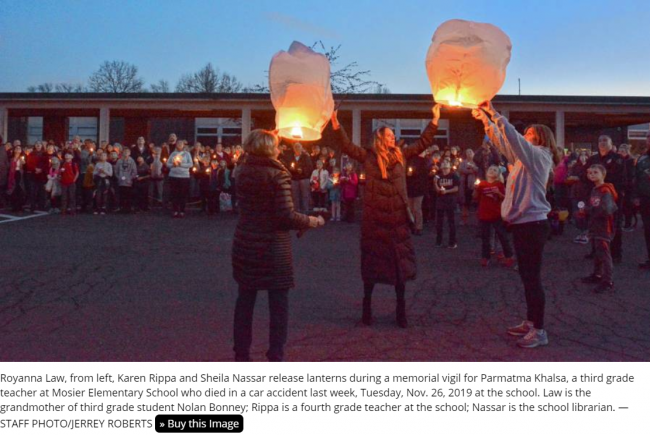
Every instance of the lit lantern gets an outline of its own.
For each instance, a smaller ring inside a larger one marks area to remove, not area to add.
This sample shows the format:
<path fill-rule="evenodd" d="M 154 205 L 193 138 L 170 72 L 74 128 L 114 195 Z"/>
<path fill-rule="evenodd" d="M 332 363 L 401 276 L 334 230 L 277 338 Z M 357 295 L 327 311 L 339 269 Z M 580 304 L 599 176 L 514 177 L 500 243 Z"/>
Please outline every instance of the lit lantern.
<path fill-rule="evenodd" d="M 474 184 L 475 186 L 479 186 L 481 182 L 481 180 L 477 178 Z"/>
<path fill-rule="evenodd" d="M 269 86 L 273 105 L 276 110 L 276 128 L 282 137 L 295 140 L 308 141 L 320 140 L 322 132 L 329 120 L 334 109 L 334 103 L 331 90 L 330 79 L 330 67 L 329 60 L 323 55 L 315 52 L 301 43 L 294 41 L 287 52 L 281 51 L 274 55 L 271 61 L 269 72 Z"/>
<path fill-rule="evenodd" d="M 461 20 L 449 20 L 439 26 L 433 36 L 431 45 L 428 51 L 425 62 L 432 92 L 436 102 L 453 107 L 475 108 L 482 103 L 491 100 L 501 88 L 505 79 L 507 66 L 510 60 L 512 44 L 509 38 L 504 32 L 494 25 Z"/>

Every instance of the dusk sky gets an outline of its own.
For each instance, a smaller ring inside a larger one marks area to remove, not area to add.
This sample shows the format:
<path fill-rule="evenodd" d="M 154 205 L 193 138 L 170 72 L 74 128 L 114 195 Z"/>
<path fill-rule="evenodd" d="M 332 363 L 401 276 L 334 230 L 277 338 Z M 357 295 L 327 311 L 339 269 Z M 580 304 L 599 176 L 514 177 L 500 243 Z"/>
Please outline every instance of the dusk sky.
<path fill-rule="evenodd" d="M 327 46 L 342 44 L 340 65 L 357 60 L 361 69 L 372 70 L 372 79 L 384 84 L 394 93 L 430 93 L 424 64 L 425 56 L 435 29 L 444 21 L 455 18 L 492 23 L 505 31 L 513 42 L 513 52 L 502 94 L 517 94 L 517 78 L 522 80 L 522 94 L 571 95 L 629 95 L 650 96 L 650 4 L 646 1 L 619 0 L 523 1 L 506 0 L 476 1 L 467 0 L 345 1 L 206 1 L 200 0 L 166 1 L 144 0 L 140 1 L 0 0 L 0 91 L 18 92 L 44 82 L 82 83 L 104 60 L 122 60 L 135 64 L 148 85 L 162 79 L 168 80 L 173 88 L 182 73 L 193 72 L 210 62 L 222 71 L 234 74 L 245 86 L 263 83 L 271 56 L 297 40 L 309 45 L 320 39 Z"/>

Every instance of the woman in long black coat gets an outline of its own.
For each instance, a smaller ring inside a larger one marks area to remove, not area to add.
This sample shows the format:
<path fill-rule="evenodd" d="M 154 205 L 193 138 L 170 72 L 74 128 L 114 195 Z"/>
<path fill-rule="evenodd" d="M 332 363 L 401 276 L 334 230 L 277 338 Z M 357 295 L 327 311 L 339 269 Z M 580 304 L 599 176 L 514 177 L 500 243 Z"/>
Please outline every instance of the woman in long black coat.
<path fill-rule="evenodd" d="M 291 192 L 291 175 L 278 158 L 279 153 L 278 138 L 274 132 L 262 130 L 253 130 L 244 143 L 245 157 L 240 163 L 237 192 L 238 196 L 239 219 L 235 232 L 232 254 L 233 278 L 240 284 L 234 319 L 234 349 L 236 361 L 249 361 L 252 338 L 252 322 L 256 297 L 259 290 L 268 290 L 270 315 L 270 345 L 267 356 L 270 361 L 282 361 L 287 336 L 288 314 L 288 290 L 294 286 L 290 230 L 304 230 L 324 225 L 323 217 L 311 217 L 295 212 Z"/>
<path fill-rule="evenodd" d="M 352 143 L 338 121 L 336 111 L 332 117 L 332 126 L 337 133 L 342 152 L 362 164 L 366 175 L 366 182 L 363 200 L 363 217 L 361 227 L 361 270 L 364 290 L 362 322 L 367 325 L 372 324 L 371 298 L 375 284 L 386 284 L 395 286 L 396 294 L 396 320 L 399 327 L 406 328 L 408 324 L 405 309 L 405 282 L 416 279 L 416 262 L 410 228 L 412 214 L 408 208 L 408 203 L 405 178 L 405 160 L 421 153 L 433 144 L 440 115 L 440 106 L 436 105 L 433 110 L 433 119 L 416 142 L 402 150 L 395 146 L 395 136 L 390 128 L 382 127 L 373 133 L 373 145 L 369 148 L 362 148 Z"/>

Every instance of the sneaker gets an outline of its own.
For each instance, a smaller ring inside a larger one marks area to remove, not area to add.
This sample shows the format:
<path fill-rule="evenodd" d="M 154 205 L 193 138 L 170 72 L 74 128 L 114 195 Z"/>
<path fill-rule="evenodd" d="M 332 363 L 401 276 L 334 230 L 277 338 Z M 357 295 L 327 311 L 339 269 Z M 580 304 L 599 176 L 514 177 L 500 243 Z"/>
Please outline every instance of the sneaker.
<path fill-rule="evenodd" d="M 99 214 L 102 215 L 106 215 L 106 212 L 103 211 Z"/>
<path fill-rule="evenodd" d="M 501 263 L 504 267 L 508 268 L 512 268 L 516 263 L 516 259 L 513 257 L 509 257 L 511 258 L 504 258 Z"/>
<path fill-rule="evenodd" d="M 180 212 L 182 213 L 179 213 L 178 217 L 180 218 L 184 218 L 185 217 L 185 213 L 184 212 Z"/>
<path fill-rule="evenodd" d="M 511 327 L 507 329 L 507 333 L 512 336 L 524 336 L 534 329 L 532 321 L 525 320 L 517 326 Z"/>
<path fill-rule="evenodd" d="M 581 282 L 585 284 L 597 284 L 601 282 L 602 281 L 602 277 L 598 275 L 594 274 L 592 274 L 588 276 L 581 279 Z"/>
<path fill-rule="evenodd" d="M 178 218 L 179 217 L 179 213 L 178 212 L 174 212 L 172 217 L 174 218 Z"/>
<path fill-rule="evenodd" d="M 449 244 L 448 247 L 450 249 L 456 249 L 458 247 L 457 243 L 452 243 L 454 244 Z"/>
<path fill-rule="evenodd" d="M 623 227 L 622 230 L 624 232 L 632 232 L 634 231 L 634 227 L 633 226 L 629 226 L 627 227 Z"/>
<path fill-rule="evenodd" d="M 548 345 L 548 339 L 546 331 L 542 329 L 531 328 L 529 332 L 523 337 L 517 340 L 517 346 L 524 348 L 534 348 L 539 346 Z"/>
<path fill-rule="evenodd" d="M 94 211 L 93 213 L 94 215 L 98 215 L 100 213 L 98 211 Z"/>
<path fill-rule="evenodd" d="M 594 288 L 594 292 L 599 294 L 611 291 L 613 291 L 613 283 L 611 282 L 602 281 Z"/>
<path fill-rule="evenodd" d="M 482 267 L 488 267 L 490 263 L 490 260 L 488 259 L 482 258 L 484 259 L 481 259 L 480 263 Z"/>
<path fill-rule="evenodd" d="M 588 244 L 589 242 L 589 240 L 587 236 L 582 234 L 580 235 L 578 235 L 573 241 L 574 243 L 579 244 Z"/>
<path fill-rule="evenodd" d="M 640 269 L 646 270 L 650 270 L 650 260 L 647 261 L 642 263 L 639 263 L 638 266 Z"/>

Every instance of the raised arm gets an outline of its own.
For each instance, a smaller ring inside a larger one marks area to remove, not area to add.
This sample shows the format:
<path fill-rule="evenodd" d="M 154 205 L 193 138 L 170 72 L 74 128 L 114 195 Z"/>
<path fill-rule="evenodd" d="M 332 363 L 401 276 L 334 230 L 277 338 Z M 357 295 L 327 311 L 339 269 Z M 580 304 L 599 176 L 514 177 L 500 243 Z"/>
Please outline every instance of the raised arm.
<path fill-rule="evenodd" d="M 433 119 L 427 126 L 418 140 L 414 143 L 403 150 L 404 159 L 407 159 L 413 156 L 420 154 L 433 144 L 437 133 L 440 115 L 441 106 L 437 103 L 433 109 Z"/>
<path fill-rule="evenodd" d="M 340 151 L 344 154 L 360 163 L 364 162 L 367 156 L 368 151 L 351 142 L 346 132 L 339 122 L 337 116 L 337 111 L 334 111 L 331 118 L 333 130 L 337 134 L 338 142 L 340 145 Z"/>
<path fill-rule="evenodd" d="M 475 119 L 479 120 L 483 123 L 485 132 L 491 142 L 497 150 L 497 151 L 505 156 L 509 163 L 514 164 L 516 160 L 516 156 L 512 152 L 506 145 L 503 137 L 496 125 L 492 122 L 484 111 L 480 109 L 475 109 L 471 111 Z"/>

